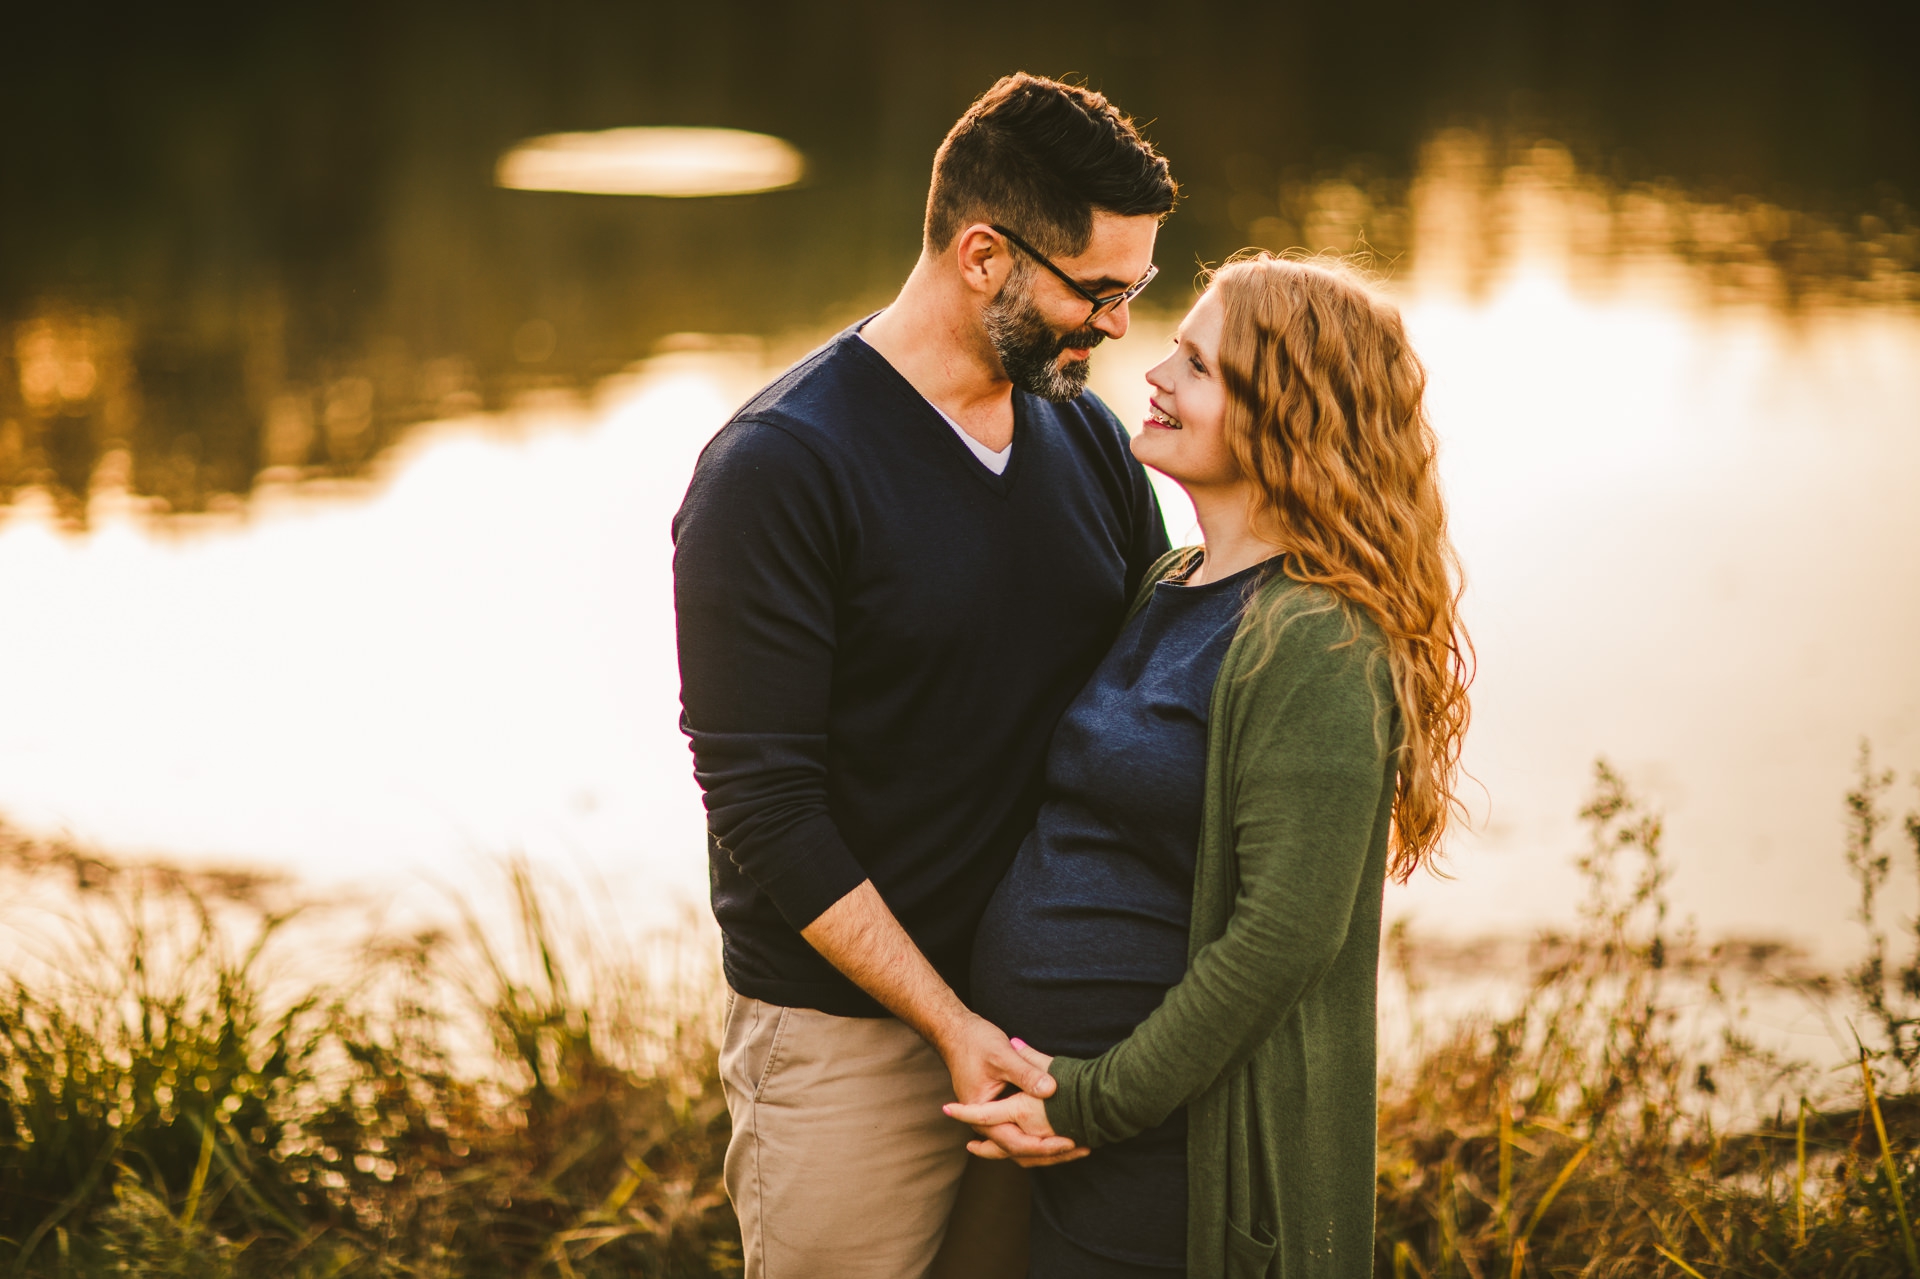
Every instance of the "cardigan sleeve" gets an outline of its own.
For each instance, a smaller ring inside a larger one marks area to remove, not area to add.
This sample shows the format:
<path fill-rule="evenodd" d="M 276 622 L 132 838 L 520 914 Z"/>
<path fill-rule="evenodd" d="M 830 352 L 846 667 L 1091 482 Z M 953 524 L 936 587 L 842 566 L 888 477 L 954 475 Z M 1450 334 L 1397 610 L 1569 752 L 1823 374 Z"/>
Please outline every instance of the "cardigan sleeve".
<path fill-rule="evenodd" d="M 1216 735 L 1208 769 L 1226 768 L 1225 812 L 1211 811 L 1220 790 L 1209 777 L 1211 823 L 1231 839 L 1238 884 L 1224 932 L 1196 952 L 1185 976 L 1129 1037 L 1094 1060 L 1056 1058 L 1051 1069 L 1059 1088 L 1045 1105 L 1053 1129 L 1092 1147 L 1119 1141 L 1160 1123 L 1247 1059 L 1297 1007 L 1342 950 L 1363 878 L 1387 773 L 1394 721 L 1384 648 L 1369 625 L 1350 643 L 1343 613 L 1295 610 L 1268 659 L 1248 674 L 1229 661 L 1219 679 L 1235 679 L 1215 713 L 1226 717 L 1225 736 Z"/>

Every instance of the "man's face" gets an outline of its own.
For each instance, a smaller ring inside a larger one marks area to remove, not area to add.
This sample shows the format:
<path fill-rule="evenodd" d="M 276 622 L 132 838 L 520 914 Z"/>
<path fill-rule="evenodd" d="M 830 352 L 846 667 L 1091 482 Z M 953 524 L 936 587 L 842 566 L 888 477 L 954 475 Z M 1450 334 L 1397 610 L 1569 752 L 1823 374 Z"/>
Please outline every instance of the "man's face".
<path fill-rule="evenodd" d="M 1089 375 L 1091 349 L 1107 338 L 1124 337 L 1129 324 L 1129 304 L 1123 303 L 1087 324 L 1089 303 L 1049 272 L 1014 249 L 1013 269 L 999 295 L 988 305 L 983 315 L 986 331 L 1009 379 L 1022 390 L 1055 401 L 1068 401 L 1082 393 Z M 1144 275 L 1151 263 L 1159 219 L 1149 215 L 1127 217 L 1096 209 L 1090 241 L 1082 254 L 1056 257 L 1053 263 L 1090 293 L 1102 296 L 1120 292 Z"/>

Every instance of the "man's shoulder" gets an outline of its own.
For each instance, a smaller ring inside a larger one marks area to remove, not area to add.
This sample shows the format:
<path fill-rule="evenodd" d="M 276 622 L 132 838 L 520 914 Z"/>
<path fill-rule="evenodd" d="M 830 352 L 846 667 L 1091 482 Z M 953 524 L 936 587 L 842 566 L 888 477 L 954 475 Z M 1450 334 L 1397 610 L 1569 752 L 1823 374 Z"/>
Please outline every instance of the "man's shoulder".
<path fill-rule="evenodd" d="M 819 472 L 832 470 L 842 452 L 849 427 L 875 393 L 871 373 L 849 343 L 861 345 L 850 329 L 800 358 L 738 408 L 704 448 L 695 473 L 701 479 L 742 469 Z"/>
<path fill-rule="evenodd" d="M 727 425 L 775 427 L 818 447 L 827 447 L 852 418 L 857 418 L 886 391 L 864 343 L 851 327 L 795 362 L 738 409 Z"/>

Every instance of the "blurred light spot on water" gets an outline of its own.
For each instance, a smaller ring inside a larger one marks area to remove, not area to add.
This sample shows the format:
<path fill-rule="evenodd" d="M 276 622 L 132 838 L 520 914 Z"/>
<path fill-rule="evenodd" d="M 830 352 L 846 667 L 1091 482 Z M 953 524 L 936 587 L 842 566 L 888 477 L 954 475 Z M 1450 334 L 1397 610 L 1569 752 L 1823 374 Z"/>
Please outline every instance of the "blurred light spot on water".
<path fill-rule="evenodd" d="M 542 363 L 552 356 L 558 342 L 557 332 L 553 323 L 541 318 L 535 318 L 525 322 L 516 329 L 511 344 L 515 358 L 522 363 Z"/>
<path fill-rule="evenodd" d="M 793 186 L 804 176 L 804 162 L 799 152 L 786 141 L 766 135 L 730 129 L 653 127 L 555 134 L 524 140 L 502 156 L 496 170 L 497 185 L 512 189 L 602 194 L 691 197 L 758 192 Z"/>
<path fill-rule="evenodd" d="M 487 858 L 519 850 L 548 864 L 582 864 L 644 906 L 699 899 L 705 878 L 702 812 L 679 734 L 668 528 L 700 447 L 762 372 L 757 359 L 723 351 L 679 351 L 607 387 L 594 407 L 439 424 L 405 445 L 382 481 L 347 498 L 270 482 L 248 512 L 187 530 L 153 521 L 103 486 L 84 537 L 60 531 L 50 504 L 27 497 L 0 530 L 0 593 L 15 602 L 0 647 L 8 712 L 0 739 L 0 811 L 36 829 L 65 828 L 115 850 L 283 864 L 308 877 L 366 882 L 421 871 L 458 884 L 489 873 Z"/>

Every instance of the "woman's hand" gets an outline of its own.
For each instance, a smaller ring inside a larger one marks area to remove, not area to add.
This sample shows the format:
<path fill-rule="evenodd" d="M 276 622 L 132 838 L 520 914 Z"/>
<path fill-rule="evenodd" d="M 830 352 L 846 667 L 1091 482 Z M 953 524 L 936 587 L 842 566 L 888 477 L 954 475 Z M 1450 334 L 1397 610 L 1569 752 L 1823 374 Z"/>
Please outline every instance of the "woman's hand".
<path fill-rule="evenodd" d="M 968 1143 L 969 1152 L 986 1159 L 1013 1159 L 1020 1167 L 1043 1167 L 1080 1158 L 1091 1152 L 1066 1137 L 1055 1134 L 1047 1117 L 1043 1100 L 1022 1091 L 1005 1097 L 977 1104 L 950 1103 L 942 1108 L 949 1117 L 971 1125 L 982 1138 Z M 1053 1060 L 1015 1038 L 1011 1043 L 1024 1059 L 1045 1072 Z"/>

